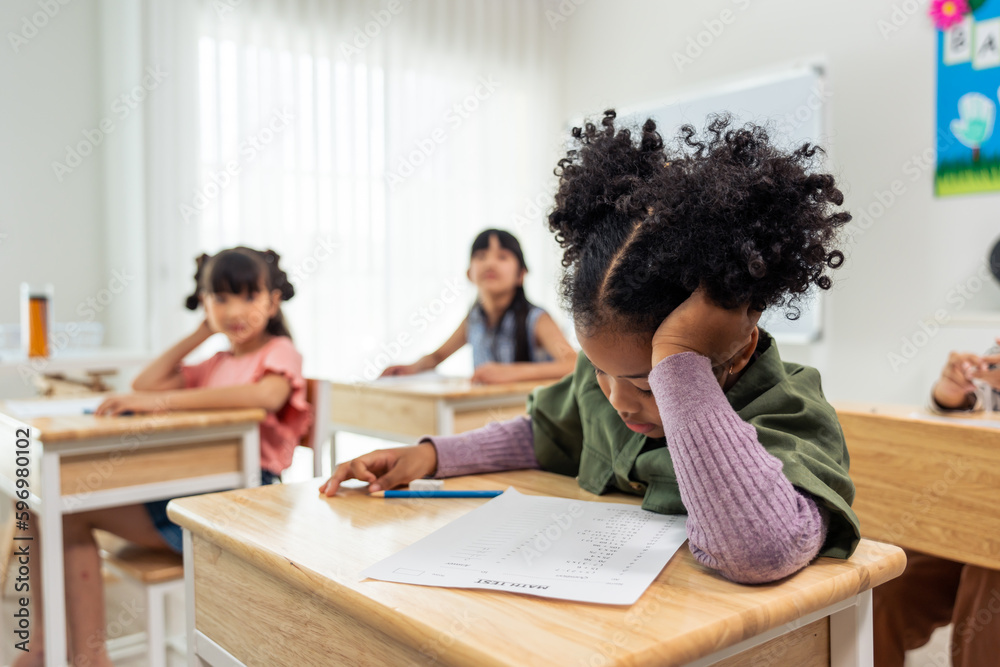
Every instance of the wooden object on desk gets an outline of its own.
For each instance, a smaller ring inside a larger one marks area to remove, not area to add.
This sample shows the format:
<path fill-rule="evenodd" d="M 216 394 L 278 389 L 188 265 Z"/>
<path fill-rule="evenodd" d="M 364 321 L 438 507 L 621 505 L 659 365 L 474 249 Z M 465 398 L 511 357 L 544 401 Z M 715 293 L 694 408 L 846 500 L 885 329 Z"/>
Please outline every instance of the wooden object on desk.
<path fill-rule="evenodd" d="M 13 499 L 17 490 L 16 442 L 28 435 L 30 507 L 39 523 L 42 552 L 35 552 L 31 573 L 41 573 L 45 583 L 43 589 L 45 609 L 45 650 L 51 665 L 61 664 L 53 657 L 66 655 L 65 607 L 63 569 L 62 515 L 92 509 L 121 506 L 183 495 L 259 484 L 259 422 L 266 418 L 264 409 L 214 410 L 137 415 L 125 417 L 98 417 L 93 415 L 23 418 L 0 401 L 0 494 Z"/>
<path fill-rule="evenodd" d="M 862 535 L 940 557 L 994 569 L 1000 569 L 1000 465 L 1000 417 L 989 414 L 935 415 L 915 407 L 836 403 L 836 407 L 851 459 L 850 472 L 857 488 L 854 508 L 861 521 Z"/>
<path fill-rule="evenodd" d="M 698 564 L 684 545 L 637 603 L 631 606 L 594 605 L 489 591 L 425 587 L 361 579 L 358 573 L 487 501 L 475 499 L 373 499 L 360 490 L 347 490 L 332 498 L 320 497 L 315 482 L 228 492 L 173 501 L 167 509 L 171 519 L 185 528 L 185 564 L 189 598 L 189 658 L 192 664 L 335 664 L 374 665 L 439 663 L 453 665 L 615 665 L 723 665 L 772 664 L 870 666 L 870 589 L 902 573 L 905 561 L 901 549 L 864 540 L 851 560 L 823 558 L 799 573 L 771 586 L 744 586 L 730 582 Z M 596 496 L 580 489 L 574 479 L 539 471 L 517 471 L 447 480 L 450 488 L 504 488 L 511 484 L 523 493 L 636 504 L 641 498 L 619 494 Z"/>

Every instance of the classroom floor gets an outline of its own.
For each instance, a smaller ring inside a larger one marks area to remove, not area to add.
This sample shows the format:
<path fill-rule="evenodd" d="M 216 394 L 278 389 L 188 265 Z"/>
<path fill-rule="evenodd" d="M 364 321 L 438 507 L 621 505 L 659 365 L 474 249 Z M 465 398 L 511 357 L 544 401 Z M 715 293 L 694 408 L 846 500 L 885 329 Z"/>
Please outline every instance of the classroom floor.
<path fill-rule="evenodd" d="M 926 646 L 908 655 L 905 667 L 950 667 L 948 655 L 950 627 L 938 629 Z M 133 608 L 137 593 L 127 582 L 109 577 L 106 581 L 106 618 L 113 619 L 120 617 L 124 610 Z M 347 460 L 375 448 L 391 445 L 374 439 L 346 434 L 338 436 L 338 461 Z M 310 451 L 299 448 L 292 466 L 283 476 L 285 482 L 297 482 L 312 479 L 312 460 Z M 0 647 L 0 665 L 7 667 L 12 663 L 16 650 L 4 631 L 3 643 Z M 170 631 L 183 628 L 183 608 L 179 601 L 172 605 L 168 619 Z M 5 619 L 10 619 L 14 609 L 12 590 L 13 582 L 9 582 L 8 589 L 0 603 L 0 614 Z M 128 620 L 120 634 L 128 634 L 145 626 L 145 614 L 141 613 L 134 619 L 127 613 Z M 117 661 L 116 667 L 144 667 L 146 663 L 144 656 Z M 171 655 L 168 667 L 180 667 L 186 663 L 181 655 Z"/>

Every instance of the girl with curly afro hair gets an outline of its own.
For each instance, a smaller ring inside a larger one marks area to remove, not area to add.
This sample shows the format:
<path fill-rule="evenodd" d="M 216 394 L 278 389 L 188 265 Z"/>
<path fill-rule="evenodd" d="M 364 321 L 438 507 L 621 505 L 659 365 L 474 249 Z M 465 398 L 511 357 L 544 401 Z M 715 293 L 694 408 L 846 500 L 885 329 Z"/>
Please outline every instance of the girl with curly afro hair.
<path fill-rule="evenodd" d="M 562 294 L 575 323 L 582 350 L 573 373 L 551 387 L 536 389 L 528 400 L 528 415 L 457 436 L 426 438 L 415 447 L 378 451 L 341 465 L 322 489 L 331 496 L 349 476 L 369 481 L 377 491 L 432 473 L 439 477 L 518 468 L 538 468 L 576 477 L 581 487 L 598 494 L 613 490 L 642 495 L 644 509 L 686 515 L 690 549 L 698 560 L 736 582 L 770 582 L 792 574 L 820 555 L 848 558 L 860 538 L 844 440 L 834 411 L 823 395 L 817 370 L 781 361 L 774 339 L 756 325 L 764 308 L 783 308 L 790 318 L 798 317 L 798 301 L 811 287 L 830 289 L 828 270 L 841 266 L 844 256 L 836 247 L 836 230 L 850 220 L 832 176 L 815 171 L 822 150 L 809 144 L 787 152 L 774 144 L 762 126 L 735 126 L 728 116 L 713 116 L 701 136 L 692 126 L 681 127 L 673 144 L 666 144 L 650 119 L 637 132 L 615 126 L 616 113 L 609 109 L 599 123 L 572 129 L 575 145 L 558 164 L 559 187 L 548 223 L 564 252 Z"/>

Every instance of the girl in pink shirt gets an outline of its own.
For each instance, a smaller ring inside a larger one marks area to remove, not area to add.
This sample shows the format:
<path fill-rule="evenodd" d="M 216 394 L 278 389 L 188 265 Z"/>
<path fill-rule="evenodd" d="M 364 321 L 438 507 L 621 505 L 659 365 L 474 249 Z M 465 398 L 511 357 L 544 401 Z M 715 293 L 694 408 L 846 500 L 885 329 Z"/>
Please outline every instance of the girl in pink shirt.
<path fill-rule="evenodd" d="M 295 350 L 279 304 L 295 295 L 276 253 L 239 247 L 197 259 L 196 292 L 187 299 L 187 308 L 205 307 L 206 318 L 197 330 L 155 360 L 132 382 L 135 393 L 108 397 L 95 412 L 99 415 L 221 408 L 265 408 L 267 416 L 260 426 L 261 483 L 280 481 L 280 474 L 290 466 L 294 449 L 309 427 L 312 416 L 305 392 L 301 355 Z M 143 546 L 181 551 L 181 529 L 166 518 L 167 499 L 150 503 L 70 514 L 64 518 L 64 561 L 71 664 L 110 665 L 105 646 L 104 595 L 99 552 L 92 531 L 102 529 Z M 232 348 L 193 366 L 182 365 L 183 359 L 216 332 L 227 336 Z M 15 667 L 45 664 L 42 651 L 33 651 L 15 663 Z"/>

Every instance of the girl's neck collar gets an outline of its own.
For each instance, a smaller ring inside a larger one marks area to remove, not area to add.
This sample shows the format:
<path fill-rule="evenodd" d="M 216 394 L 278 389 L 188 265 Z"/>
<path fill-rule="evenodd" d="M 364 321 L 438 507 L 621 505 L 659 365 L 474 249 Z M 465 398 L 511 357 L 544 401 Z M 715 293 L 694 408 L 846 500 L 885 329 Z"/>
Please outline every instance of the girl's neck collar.
<path fill-rule="evenodd" d="M 253 341 L 249 341 L 238 348 L 232 345 L 230 352 L 234 357 L 239 357 L 254 353 L 258 351 L 268 344 L 274 337 L 274 336 L 264 331 L 261 337 Z"/>
<path fill-rule="evenodd" d="M 477 304 L 483 313 L 490 328 L 494 328 L 499 325 L 501 319 L 510 307 L 514 300 L 515 296 L 515 291 L 509 294 L 503 295 L 485 295 L 480 292 Z"/>

